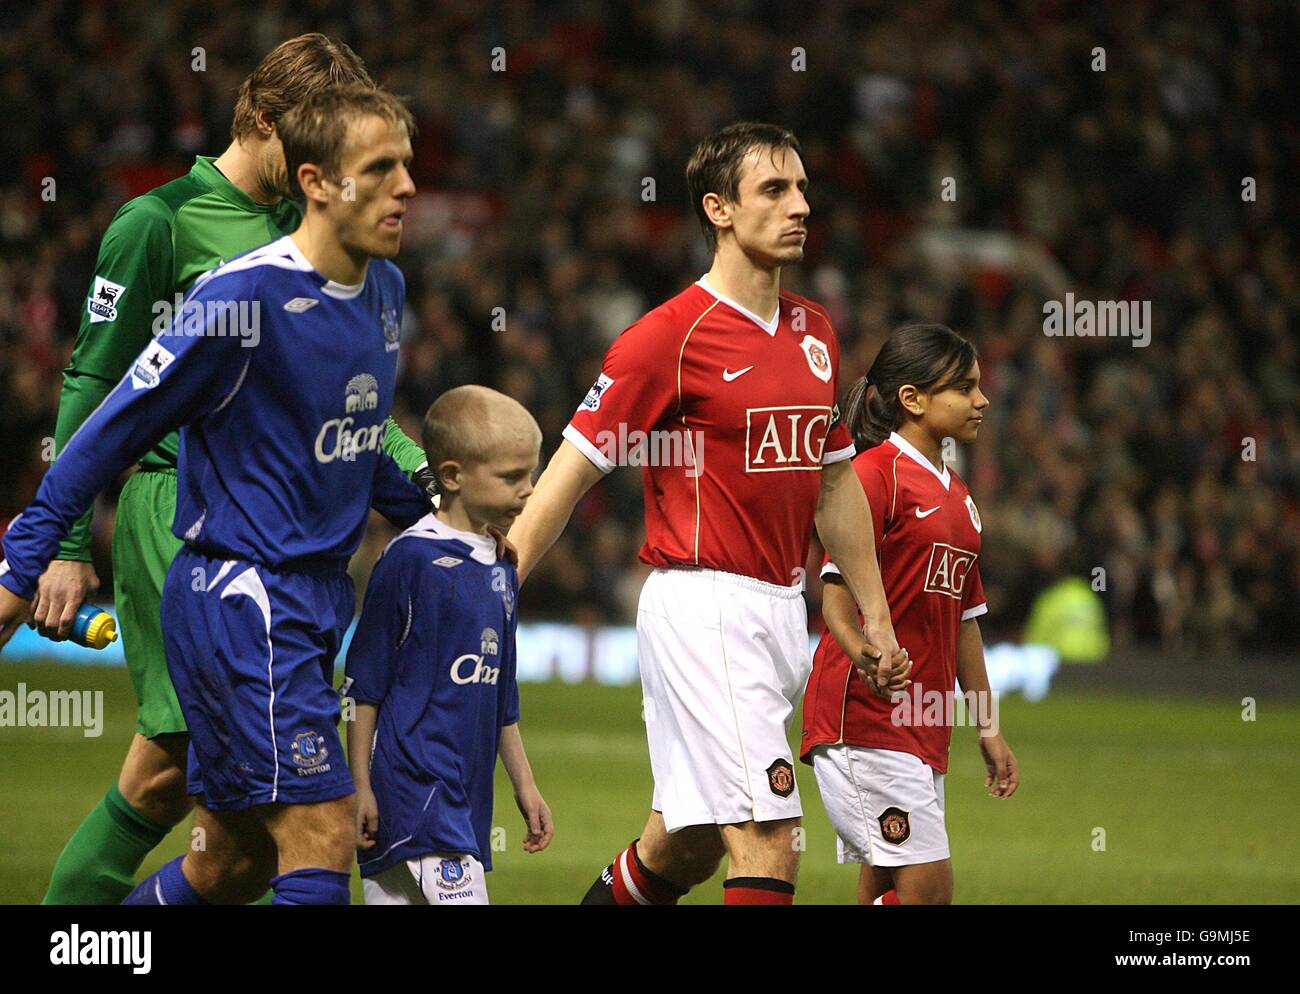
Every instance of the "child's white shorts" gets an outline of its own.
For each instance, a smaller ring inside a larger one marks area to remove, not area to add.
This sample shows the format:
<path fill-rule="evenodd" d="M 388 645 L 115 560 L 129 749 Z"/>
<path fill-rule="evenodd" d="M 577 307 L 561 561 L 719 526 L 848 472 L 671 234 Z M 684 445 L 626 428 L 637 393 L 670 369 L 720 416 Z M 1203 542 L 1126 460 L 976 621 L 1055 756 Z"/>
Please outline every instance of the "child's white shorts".
<path fill-rule="evenodd" d="M 399 863 L 374 876 L 362 879 L 365 905 L 485 905 L 489 904 L 484 869 L 480 861 L 472 855 L 448 856 L 428 855 Z"/>
<path fill-rule="evenodd" d="M 824 806 L 838 837 L 838 861 L 883 866 L 900 866 L 948 859 L 950 855 L 944 815 L 944 776 L 908 752 L 843 745 L 820 746 L 813 750 L 813 767 Z"/>

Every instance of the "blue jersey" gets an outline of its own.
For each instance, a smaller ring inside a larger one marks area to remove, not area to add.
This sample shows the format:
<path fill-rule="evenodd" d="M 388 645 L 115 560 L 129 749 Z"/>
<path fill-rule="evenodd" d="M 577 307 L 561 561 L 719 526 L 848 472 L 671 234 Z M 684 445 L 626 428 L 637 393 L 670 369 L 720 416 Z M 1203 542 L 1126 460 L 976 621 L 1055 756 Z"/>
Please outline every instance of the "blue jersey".
<path fill-rule="evenodd" d="M 371 504 L 396 524 L 407 526 L 428 511 L 427 497 L 380 447 L 393 396 L 405 281 L 391 261 L 373 260 L 361 285 L 340 286 L 314 270 L 289 236 L 219 266 L 196 282 L 169 328 L 149 343 L 125 376 L 67 444 L 43 480 L 34 502 L 14 521 L 5 537 L 0 584 L 28 599 L 61 540 L 100 491 L 168 433 L 181 426 L 175 535 L 208 555 L 277 567 L 346 560 L 360 544 Z"/>
<path fill-rule="evenodd" d="M 518 576 L 512 564 L 497 559 L 492 538 L 456 530 L 430 514 L 396 538 L 378 561 L 368 587 L 360 620 L 348 653 L 344 694 L 379 708 L 369 774 L 380 812 L 376 845 L 358 853 L 362 877 L 371 876 L 405 860 L 434 853 L 474 855 L 490 871 L 494 773 L 502 727 L 519 721 L 515 647 Z"/>

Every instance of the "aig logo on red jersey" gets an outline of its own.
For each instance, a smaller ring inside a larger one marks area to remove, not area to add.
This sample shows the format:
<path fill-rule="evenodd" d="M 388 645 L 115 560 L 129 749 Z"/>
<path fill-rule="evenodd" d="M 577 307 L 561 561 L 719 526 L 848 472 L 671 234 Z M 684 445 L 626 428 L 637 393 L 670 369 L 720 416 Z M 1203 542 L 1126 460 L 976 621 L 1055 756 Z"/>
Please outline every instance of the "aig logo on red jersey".
<path fill-rule="evenodd" d="M 933 543 L 924 588 L 926 592 L 940 593 L 957 599 L 961 598 L 966 577 L 979 554 L 941 543 Z"/>
<path fill-rule="evenodd" d="M 784 406 L 780 407 L 746 408 L 746 472 L 772 472 L 820 469 L 825 438 L 831 423 L 832 408 L 824 406 Z"/>

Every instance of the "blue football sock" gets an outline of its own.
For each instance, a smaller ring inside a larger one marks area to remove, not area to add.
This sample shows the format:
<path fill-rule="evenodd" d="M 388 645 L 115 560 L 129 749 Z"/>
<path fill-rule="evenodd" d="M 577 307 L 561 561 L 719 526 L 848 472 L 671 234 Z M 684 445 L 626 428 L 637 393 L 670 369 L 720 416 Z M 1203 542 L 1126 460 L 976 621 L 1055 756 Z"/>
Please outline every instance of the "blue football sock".
<path fill-rule="evenodd" d="M 164 865 L 160 870 L 145 879 L 123 900 L 122 905 L 201 905 L 206 903 L 185 877 L 181 868 L 184 857 L 180 856 Z"/>
<path fill-rule="evenodd" d="M 274 894 L 273 905 L 348 905 L 350 901 L 350 873 L 320 868 L 303 868 L 276 876 L 270 881 Z"/>

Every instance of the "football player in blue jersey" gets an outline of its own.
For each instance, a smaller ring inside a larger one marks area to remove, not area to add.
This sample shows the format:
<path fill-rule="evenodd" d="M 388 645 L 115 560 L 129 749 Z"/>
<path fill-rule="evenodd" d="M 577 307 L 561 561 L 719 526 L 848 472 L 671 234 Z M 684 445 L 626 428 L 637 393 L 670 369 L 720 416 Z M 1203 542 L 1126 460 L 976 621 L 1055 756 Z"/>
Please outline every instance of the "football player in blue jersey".
<path fill-rule="evenodd" d="M 397 97 L 368 87 L 342 87 L 319 92 L 288 112 L 277 125 L 294 193 L 305 205 L 304 221 L 294 233 L 230 261 L 197 280 L 169 329 L 154 339 L 67 445 L 44 478 L 36 498 L 5 534 L 0 572 L 0 647 L 28 614 L 38 579 L 74 522 L 114 477 L 168 433 L 181 427 L 174 534 L 184 542 L 168 573 L 161 604 L 167 664 L 190 733 L 189 792 L 197 796 L 196 825 L 205 843 L 140 883 L 126 903 L 246 903 L 272 887 L 276 904 L 348 903 L 355 828 L 355 791 L 338 736 L 338 699 L 332 689 L 333 663 L 354 610 L 346 563 L 361 541 L 371 506 L 405 528 L 428 512 L 428 496 L 403 473 L 381 445 L 394 390 L 405 280 L 390 260 L 399 250 L 406 201 L 416 192 L 408 170 L 414 121 Z"/>
<path fill-rule="evenodd" d="M 488 533 L 490 525 L 506 532 L 532 492 L 542 435 L 532 416 L 515 400 L 482 386 L 461 386 L 442 395 L 429 409 L 421 431 L 425 453 L 442 491 L 441 505 L 391 542 L 371 575 L 360 620 L 348 654 L 344 692 L 356 706 L 347 730 L 349 760 L 357 787 L 357 846 L 366 904 L 487 904 L 484 874 L 492 868 L 493 774 L 499 752 L 526 826 L 522 848 L 531 853 L 547 848 L 553 833 L 551 814 L 535 783 L 519 731 L 519 695 L 516 680 L 517 572 Z"/>

